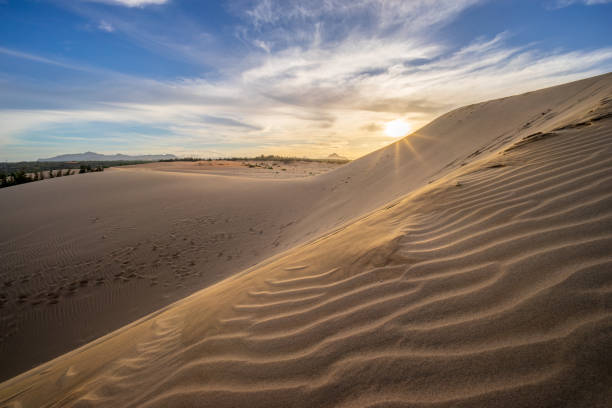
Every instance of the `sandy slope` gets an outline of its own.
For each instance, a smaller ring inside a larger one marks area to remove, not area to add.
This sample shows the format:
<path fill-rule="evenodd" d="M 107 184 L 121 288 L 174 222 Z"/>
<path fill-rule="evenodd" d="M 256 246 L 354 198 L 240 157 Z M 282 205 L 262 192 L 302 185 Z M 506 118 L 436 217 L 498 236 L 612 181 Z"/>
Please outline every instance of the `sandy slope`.
<path fill-rule="evenodd" d="M 283 252 L 277 249 L 273 257 L 128 326 L 0 385 L 0 400 L 9 406 L 372 406 L 490 406 L 503 407 L 604 406 L 612 398 L 609 348 L 612 341 L 612 117 L 612 74 L 558 87 L 463 108 L 445 115 L 407 139 L 325 175 L 295 183 L 265 184 L 288 194 L 282 201 L 296 220 L 287 228 L 285 245 L 292 246 L 348 220 L 359 217 L 319 239 Z M 189 187 L 183 175 L 154 175 L 171 178 L 176 195 Z M 203 200 L 183 211 L 192 218 Z M 277 209 L 272 208 L 271 220 L 284 216 Z M 165 226 L 159 221 L 151 233 Z"/>
<path fill-rule="evenodd" d="M 81 345 L 258 262 L 325 229 L 325 223 L 297 224 L 320 193 L 318 186 L 299 180 L 271 180 L 181 173 L 129 171 L 124 169 L 48 180 L 3 190 L 0 194 L 0 211 L 3 215 L 3 227 L 0 232 L 0 354 L 3 360 L 0 371 L 4 379 Z M 40 332 L 44 337 L 44 346 L 40 347 Z"/>

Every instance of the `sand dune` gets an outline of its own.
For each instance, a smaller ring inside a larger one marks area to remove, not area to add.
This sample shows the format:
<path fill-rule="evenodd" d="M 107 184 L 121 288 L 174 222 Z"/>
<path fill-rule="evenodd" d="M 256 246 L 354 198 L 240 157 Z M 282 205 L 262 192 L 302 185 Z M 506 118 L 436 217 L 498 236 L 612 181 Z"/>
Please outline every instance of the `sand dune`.
<path fill-rule="evenodd" d="M 612 74 L 557 87 L 462 108 L 443 116 L 410 137 L 324 175 L 295 181 L 226 179 L 215 176 L 119 171 L 90 178 L 89 188 L 120 192 L 121 196 L 98 204 L 96 211 L 111 211 L 121 201 L 122 221 L 135 218 L 139 226 L 158 216 L 136 240 L 174 225 L 161 209 L 179 212 L 196 234 L 202 231 L 192 221 L 208 208 L 240 214 L 233 226 L 252 219 L 287 228 L 262 243 L 261 257 L 217 268 L 218 279 L 227 278 L 116 331 L 1 384 L 0 401 L 11 407 L 61 406 L 156 407 L 314 406 L 551 407 L 605 407 L 612 398 L 611 354 L 612 319 Z M 147 309 L 162 304 L 147 300 L 157 293 L 138 284 L 130 289 L 119 283 L 103 285 L 89 296 L 100 307 L 137 293 Z M 62 304 L 79 304 L 71 299 L 46 307 L 31 327 L 49 322 Z M 15 205 L 36 193 L 27 185 L 1 197 Z M 36 234 L 36 220 L 13 223 L 22 238 Z M 15 246 L 11 260 L 21 256 L 23 265 L 33 262 L 4 234 L 2 244 Z M 121 310 L 121 304 L 99 312 L 100 319 L 114 320 Z M 237 249 L 255 243 L 245 230 L 245 237 L 227 247 Z M 213 282 L 197 263 L 192 270 L 205 273 L 189 282 Z M 213 204 L 207 200 L 213 190 L 230 196 Z M 64 259 L 73 259 L 83 253 L 66 245 Z M 66 211 L 84 219 L 90 213 L 76 206 Z M 21 350 L 44 348 L 39 339 L 22 346 Z M 226 205 L 248 197 L 251 210 L 245 210 L 244 202 Z M 75 223 L 73 235 L 77 241 L 82 226 Z M 98 320 L 89 309 L 80 316 Z M 231 274 L 257 260 L 259 264 Z"/>

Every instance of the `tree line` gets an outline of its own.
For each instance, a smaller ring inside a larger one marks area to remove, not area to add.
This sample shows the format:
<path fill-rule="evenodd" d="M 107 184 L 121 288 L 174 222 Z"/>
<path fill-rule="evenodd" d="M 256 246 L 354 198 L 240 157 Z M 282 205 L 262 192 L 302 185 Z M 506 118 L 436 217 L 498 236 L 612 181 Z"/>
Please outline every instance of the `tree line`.
<path fill-rule="evenodd" d="M 51 169 L 45 171 L 41 170 L 32 172 L 27 172 L 24 168 L 19 170 L 10 172 L 11 173 L 0 172 L 0 188 L 8 187 L 31 182 L 43 180 L 46 178 L 54 178 L 68 176 L 76 174 L 76 169 L 59 169 L 55 170 Z M 81 165 L 78 171 L 78 174 L 82 174 L 92 172 L 101 172 L 105 169 L 103 166 Z"/>
<path fill-rule="evenodd" d="M 288 156 L 272 155 L 262 155 L 252 157 L 229 157 L 207 158 L 190 157 L 167 159 L 162 159 L 158 162 L 187 162 L 210 161 L 216 160 L 233 161 L 270 161 L 281 162 L 285 164 L 296 162 L 314 162 L 338 164 L 348 163 L 351 160 L 342 158 L 312 158 Z"/>

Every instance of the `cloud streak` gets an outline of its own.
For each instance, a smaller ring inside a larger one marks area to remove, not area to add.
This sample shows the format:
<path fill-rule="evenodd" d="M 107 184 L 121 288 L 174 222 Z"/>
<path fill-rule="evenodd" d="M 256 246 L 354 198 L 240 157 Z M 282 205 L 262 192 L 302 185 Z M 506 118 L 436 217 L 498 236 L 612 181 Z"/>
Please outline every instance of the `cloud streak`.
<path fill-rule="evenodd" d="M 457 47 L 431 38 L 432 29 L 449 23 L 477 1 L 419 0 L 415 2 L 359 0 L 350 3 L 332 0 L 310 2 L 263 0 L 241 4 L 236 35 L 252 46 L 237 64 L 221 59 L 218 76 L 165 79 L 147 79 L 107 71 L 83 70 L 90 77 L 69 85 L 41 84 L 28 87 L 11 85 L 12 78 L 0 79 L 7 92 L 0 96 L 0 145 L 7 151 L 27 155 L 37 146 L 46 146 L 45 129 L 53 129 L 53 143 L 35 155 L 51 155 L 65 151 L 58 142 L 64 131 L 70 146 L 88 146 L 87 150 L 113 153 L 119 145 L 124 153 L 143 152 L 143 146 L 152 146 L 152 153 L 201 154 L 212 151 L 229 155 L 270 153 L 326 156 L 334 150 L 353 158 L 390 143 L 382 131 L 386 122 L 400 118 L 410 123 L 416 129 L 453 107 L 561 83 L 600 73 L 612 65 L 612 47 L 581 51 L 542 51 L 534 44 L 512 45 L 512 34 L 504 32 Z M 69 64 L 45 57 L 0 48 L 0 53 L 29 61 L 74 69 L 79 64 Z M 112 130 L 92 131 L 91 123 L 113 124 Z M 80 127 L 89 134 L 75 140 L 74 129 Z M 18 94 L 24 109 L 9 109 L 16 99 Z M 339 29 L 335 21 L 340 18 L 350 20 Z"/>
<path fill-rule="evenodd" d="M 152 5 L 160 5 L 168 3 L 169 0 L 81 0 L 83 1 L 99 3 L 103 3 L 111 5 L 123 6 L 128 7 L 142 7 Z"/>
<path fill-rule="evenodd" d="M 110 32 L 116 31 L 115 30 L 112 24 L 102 19 L 98 25 L 98 28 L 103 31 Z"/>
<path fill-rule="evenodd" d="M 611 3 L 612 3 L 612 0 L 557 0 L 554 6 L 556 8 L 562 8 L 570 6 L 574 4 L 581 4 L 589 6 L 606 4 Z"/>

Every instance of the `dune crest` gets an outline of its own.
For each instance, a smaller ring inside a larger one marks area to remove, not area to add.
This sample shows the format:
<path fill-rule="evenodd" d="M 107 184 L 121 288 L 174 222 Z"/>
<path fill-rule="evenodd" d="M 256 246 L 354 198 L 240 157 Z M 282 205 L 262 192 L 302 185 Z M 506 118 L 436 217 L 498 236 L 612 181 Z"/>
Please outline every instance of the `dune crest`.
<path fill-rule="evenodd" d="M 464 108 L 443 116 L 409 138 L 308 182 L 333 191 L 297 224 L 304 225 L 319 216 L 321 231 L 346 223 L 313 240 L 294 247 L 93 342 L 1 384 L 0 401 L 10 407 L 61 406 L 126 407 L 207 406 L 478 407 L 606 406 L 612 398 L 611 358 L 612 321 L 612 74 Z"/>

